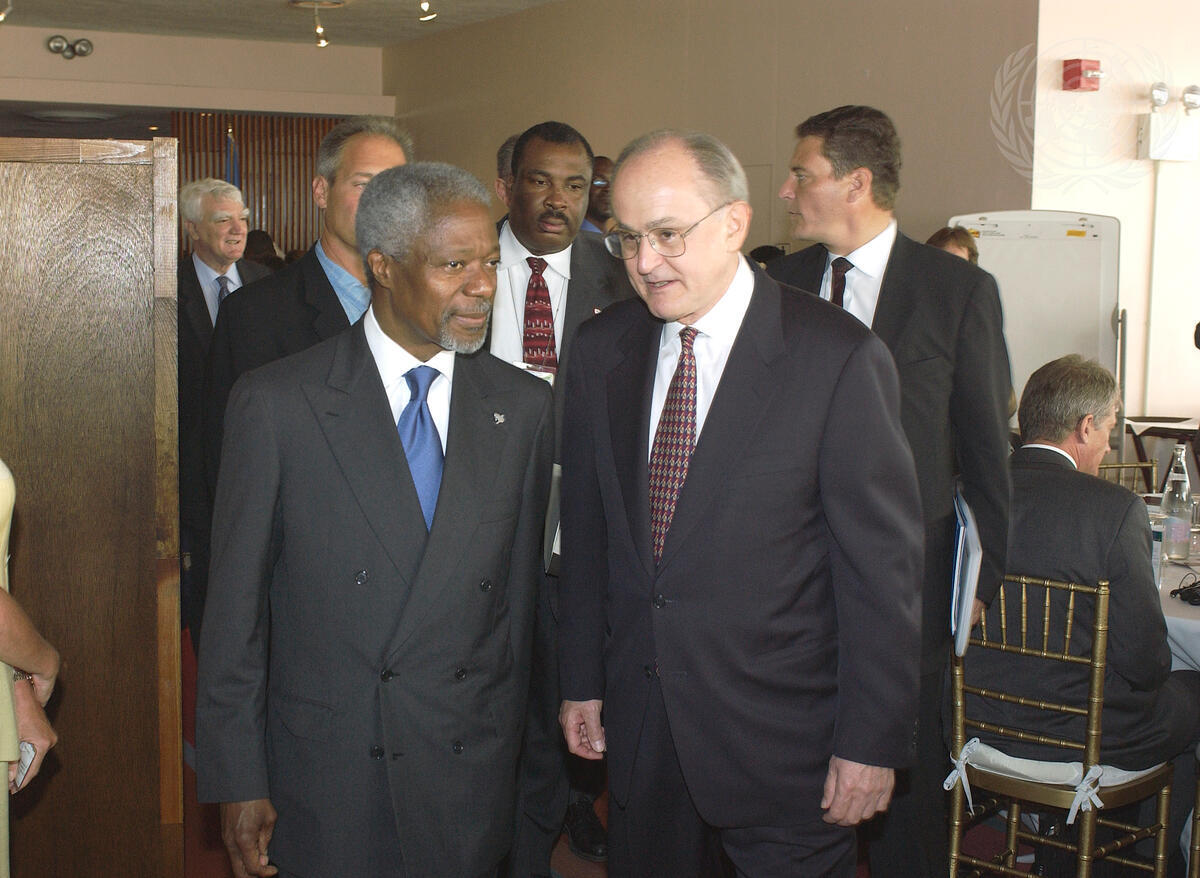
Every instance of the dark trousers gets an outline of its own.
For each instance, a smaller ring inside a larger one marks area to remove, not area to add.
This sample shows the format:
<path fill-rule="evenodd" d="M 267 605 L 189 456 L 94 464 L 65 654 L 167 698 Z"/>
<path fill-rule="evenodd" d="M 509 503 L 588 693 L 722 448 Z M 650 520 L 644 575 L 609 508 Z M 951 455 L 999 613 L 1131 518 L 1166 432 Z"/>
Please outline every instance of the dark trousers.
<path fill-rule="evenodd" d="M 948 834 L 946 796 L 942 784 L 951 767 L 948 749 L 944 743 L 942 711 L 946 672 L 943 668 L 935 673 L 921 674 L 920 697 L 916 738 L 916 761 L 909 770 L 897 773 L 896 789 L 887 812 L 874 820 L 866 829 L 869 842 L 868 854 L 872 875 L 893 878 L 944 878 L 948 870 Z"/>
<path fill-rule="evenodd" d="M 609 878 L 706 878 L 734 873 L 740 878 L 849 878 L 855 871 L 855 838 L 853 829 L 823 823 L 819 816 L 802 825 L 779 827 L 713 827 L 696 810 L 682 774 L 661 694 L 656 680 L 648 702 L 627 802 L 609 802 Z"/>

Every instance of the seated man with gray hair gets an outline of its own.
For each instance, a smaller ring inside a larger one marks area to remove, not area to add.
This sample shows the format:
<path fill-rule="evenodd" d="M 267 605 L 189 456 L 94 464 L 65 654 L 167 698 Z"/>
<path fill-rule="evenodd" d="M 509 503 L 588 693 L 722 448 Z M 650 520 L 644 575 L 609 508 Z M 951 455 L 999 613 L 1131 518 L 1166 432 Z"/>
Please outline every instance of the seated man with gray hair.
<path fill-rule="evenodd" d="M 1100 756 L 1102 763 L 1129 770 L 1144 769 L 1185 754 L 1177 766 L 1172 797 L 1172 830 L 1176 839 L 1191 802 L 1194 781 L 1191 751 L 1200 733 L 1200 672 L 1171 670 L 1171 655 L 1151 561 L 1151 531 L 1143 499 L 1122 486 L 1098 479 L 1098 467 L 1108 448 L 1120 401 L 1117 383 L 1108 369 L 1077 355 L 1068 355 L 1042 366 L 1029 377 L 1020 402 L 1019 423 L 1023 445 L 1010 458 L 1012 490 L 1007 573 L 1093 585 L 1106 579 L 1110 585 L 1109 628 Z M 980 649 L 965 662 L 967 685 L 988 687 L 990 681 L 1022 680 L 1022 695 L 1032 699 L 1078 703 L 1087 698 L 1087 669 L 1047 673 L 1047 662 Z M 969 709 L 978 719 L 1030 729 L 1039 722 L 1047 735 L 1081 738 L 1084 718 L 1063 715 L 1055 728 L 1046 727 L 1046 712 L 968 695 Z M 1036 743 L 1001 739 L 981 733 L 979 738 L 1013 756 L 1035 759 L 1061 759 L 1061 752 Z M 999 631 L 998 601 L 985 613 L 990 631 Z"/>
<path fill-rule="evenodd" d="M 212 577 L 201 651 L 197 706 L 199 797 L 222 803 L 222 834 L 237 876 L 302 875 L 306 878 L 452 876 L 494 876 L 512 841 L 517 762 L 528 695 L 534 613 L 541 584 L 541 542 L 553 449 L 553 409 L 547 384 L 483 352 L 500 255 L 486 188 L 465 171 L 444 164 L 419 163 L 382 171 L 365 187 L 357 213 L 356 236 L 372 298 L 364 317 L 348 331 L 241 377 L 231 393 L 215 509 Z"/>

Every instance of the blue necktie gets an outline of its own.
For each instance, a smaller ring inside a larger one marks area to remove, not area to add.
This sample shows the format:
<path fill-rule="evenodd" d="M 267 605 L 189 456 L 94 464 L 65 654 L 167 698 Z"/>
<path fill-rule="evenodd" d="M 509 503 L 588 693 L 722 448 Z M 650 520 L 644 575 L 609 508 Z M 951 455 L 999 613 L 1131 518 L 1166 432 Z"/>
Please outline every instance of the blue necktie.
<path fill-rule="evenodd" d="M 218 288 L 218 304 L 221 304 L 225 300 L 232 290 L 230 288 L 230 281 L 229 277 L 225 275 L 222 275 L 217 278 Z"/>
<path fill-rule="evenodd" d="M 443 468 L 443 452 L 438 432 L 427 403 L 428 390 L 440 372 L 429 366 L 421 365 L 409 370 L 404 376 L 410 390 L 410 400 L 401 413 L 397 426 L 428 530 L 431 526 L 436 508 Z"/>

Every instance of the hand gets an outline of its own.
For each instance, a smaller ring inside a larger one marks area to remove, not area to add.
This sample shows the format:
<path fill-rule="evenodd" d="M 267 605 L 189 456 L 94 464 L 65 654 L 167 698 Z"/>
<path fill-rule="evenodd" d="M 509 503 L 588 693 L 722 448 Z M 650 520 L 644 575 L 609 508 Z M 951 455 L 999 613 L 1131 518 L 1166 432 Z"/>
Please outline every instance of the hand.
<path fill-rule="evenodd" d="M 986 605 L 976 597 L 973 604 L 970 623 L 970 627 L 973 628 L 978 624 L 983 614 L 986 610 Z"/>
<path fill-rule="evenodd" d="M 591 760 L 601 759 L 606 748 L 604 732 L 600 719 L 603 700 L 595 699 L 581 702 L 563 700 L 560 710 L 559 720 L 569 751 L 579 757 Z"/>
<path fill-rule="evenodd" d="M 35 748 L 35 754 L 20 787 L 16 787 L 17 762 L 8 763 L 9 794 L 14 794 L 20 789 L 25 788 L 38 773 L 46 754 L 57 742 L 58 738 L 35 695 L 34 688 L 23 681 L 16 681 L 14 688 L 14 705 L 16 714 L 18 739 L 32 744 Z"/>
<path fill-rule="evenodd" d="M 278 815 L 268 798 L 243 802 L 228 802 L 220 804 L 222 839 L 229 855 L 235 878 L 248 878 L 252 876 L 272 876 L 278 873 L 277 867 L 270 865 L 267 850 Z"/>
<path fill-rule="evenodd" d="M 853 826 L 885 810 L 888 806 L 894 785 L 894 769 L 862 764 L 832 756 L 825 784 L 821 805 L 826 812 L 823 816 L 824 822 L 847 826 Z"/>

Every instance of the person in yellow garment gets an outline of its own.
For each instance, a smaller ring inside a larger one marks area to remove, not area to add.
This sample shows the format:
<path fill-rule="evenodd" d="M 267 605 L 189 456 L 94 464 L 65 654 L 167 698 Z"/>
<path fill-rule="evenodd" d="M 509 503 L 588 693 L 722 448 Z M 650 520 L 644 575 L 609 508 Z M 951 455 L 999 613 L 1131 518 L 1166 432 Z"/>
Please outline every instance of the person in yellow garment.
<path fill-rule="evenodd" d="M 40 635 L 18 603 L 9 595 L 7 569 L 9 534 L 15 500 L 15 484 L 12 474 L 0 459 L 0 662 L 5 663 L 0 668 L 0 761 L 8 762 L 9 794 L 26 787 L 37 773 L 48 750 L 56 744 L 57 737 L 43 710 L 53 691 L 61 663 L 58 651 Z M 8 795 L 0 794 L 0 876 L 9 876 L 8 817 Z M 32 759 L 18 781 L 20 759 L 19 741 L 34 747 Z"/>

